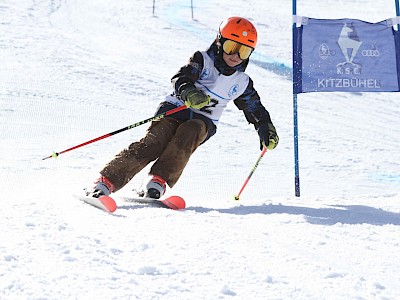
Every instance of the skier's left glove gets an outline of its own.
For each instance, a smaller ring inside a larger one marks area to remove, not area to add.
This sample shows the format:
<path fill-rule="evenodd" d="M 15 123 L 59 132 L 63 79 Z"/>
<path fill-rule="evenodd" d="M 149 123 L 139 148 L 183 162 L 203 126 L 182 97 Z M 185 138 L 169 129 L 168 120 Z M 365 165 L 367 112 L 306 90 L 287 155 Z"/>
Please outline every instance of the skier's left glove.
<path fill-rule="evenodd" d="M 188 108 L 191 107 L 196 109 L 200 109 L 205 106 L 209 104 L 211 100 L 210 96 L 209 96 L 201 90 L 198 89 L 194 87 L 188 87 L 182 91 L 181 94 L 181 98 L 185 103 L 185 104 Z"/>
<path fill-rule="evenodd" d="M 271 123 L 264 123 L 258 128 L 258 132 L 260 139 L 260 149 L 262 150 L 263 146 L 269 150 L 275 149 L 279 142 L 279 138 L 276 132 L 276 130 L 273 124 Z"/>

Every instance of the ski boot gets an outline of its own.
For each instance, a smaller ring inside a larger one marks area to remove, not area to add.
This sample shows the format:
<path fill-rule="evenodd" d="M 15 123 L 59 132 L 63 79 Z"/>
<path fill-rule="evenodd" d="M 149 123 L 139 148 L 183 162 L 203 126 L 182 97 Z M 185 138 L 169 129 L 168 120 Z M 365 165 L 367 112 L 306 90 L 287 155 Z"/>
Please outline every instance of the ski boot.
<path fill-rule="evenodd" d="M 109 196 L 114 189 L 114 185 L 106 178 L 102 176 L 94 182 L 96 184 L 95 185 L 91 191 L 86 190 L 86 196 L 97 198 L 99 198 L 102 196 Z"/>
<path fill-rule="evenodd" d="M 146 190 L 145 197 L 148 198 L 158 199 L 165 193 L 166 189 L 166 181 L 162 178 L 160 176 L 154 175 L 153 176 L 146 186 L 147 192 Z"/>

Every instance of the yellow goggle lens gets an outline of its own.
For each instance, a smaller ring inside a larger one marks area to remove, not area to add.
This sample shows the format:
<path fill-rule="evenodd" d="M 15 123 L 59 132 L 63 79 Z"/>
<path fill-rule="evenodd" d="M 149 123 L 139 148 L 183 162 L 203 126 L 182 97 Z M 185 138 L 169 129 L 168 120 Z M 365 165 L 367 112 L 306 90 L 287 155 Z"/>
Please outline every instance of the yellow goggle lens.
<path fill-rule="evenodd" d="M 231 55 L 237 53 L 238 53 L 240 58 L 243 60 L 249 58 L 253 50 L 254 49 L 250 47 L 231 40 L 226 40 L 223 44 L 223 50 L 226 54 Z"/>

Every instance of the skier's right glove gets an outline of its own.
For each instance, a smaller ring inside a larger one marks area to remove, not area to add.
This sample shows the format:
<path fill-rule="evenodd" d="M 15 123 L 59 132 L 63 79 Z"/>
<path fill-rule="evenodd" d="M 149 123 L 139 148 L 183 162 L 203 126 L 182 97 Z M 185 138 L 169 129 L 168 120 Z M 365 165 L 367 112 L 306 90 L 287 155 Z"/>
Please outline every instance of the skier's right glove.
<path fill-rule="evenodd" d="M 182 91 L 180 97 L 181 95 L 181 99 L 185 102 L 185 104 L 188 108 L 191 107 L 196 109 L 200 109 L 205 106 L 209 104 L 211 100 L 210 96 L 209 96 L 202 91 L 194 87 L 188 87 Z"/>

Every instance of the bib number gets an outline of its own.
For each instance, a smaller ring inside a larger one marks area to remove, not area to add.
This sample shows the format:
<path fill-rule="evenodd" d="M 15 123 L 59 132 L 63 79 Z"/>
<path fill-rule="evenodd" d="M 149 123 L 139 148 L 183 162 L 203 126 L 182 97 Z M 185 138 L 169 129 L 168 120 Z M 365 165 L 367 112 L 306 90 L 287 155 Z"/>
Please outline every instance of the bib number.
<path fill-rule="evenodd" d="M 218 104 L 218 100 L 212 99 L 211 98 L 210 104 L 200 109 L 200 111 L 201 111 L 210 115 L 212 115 L 214 109 L 217 105 Z"/>

